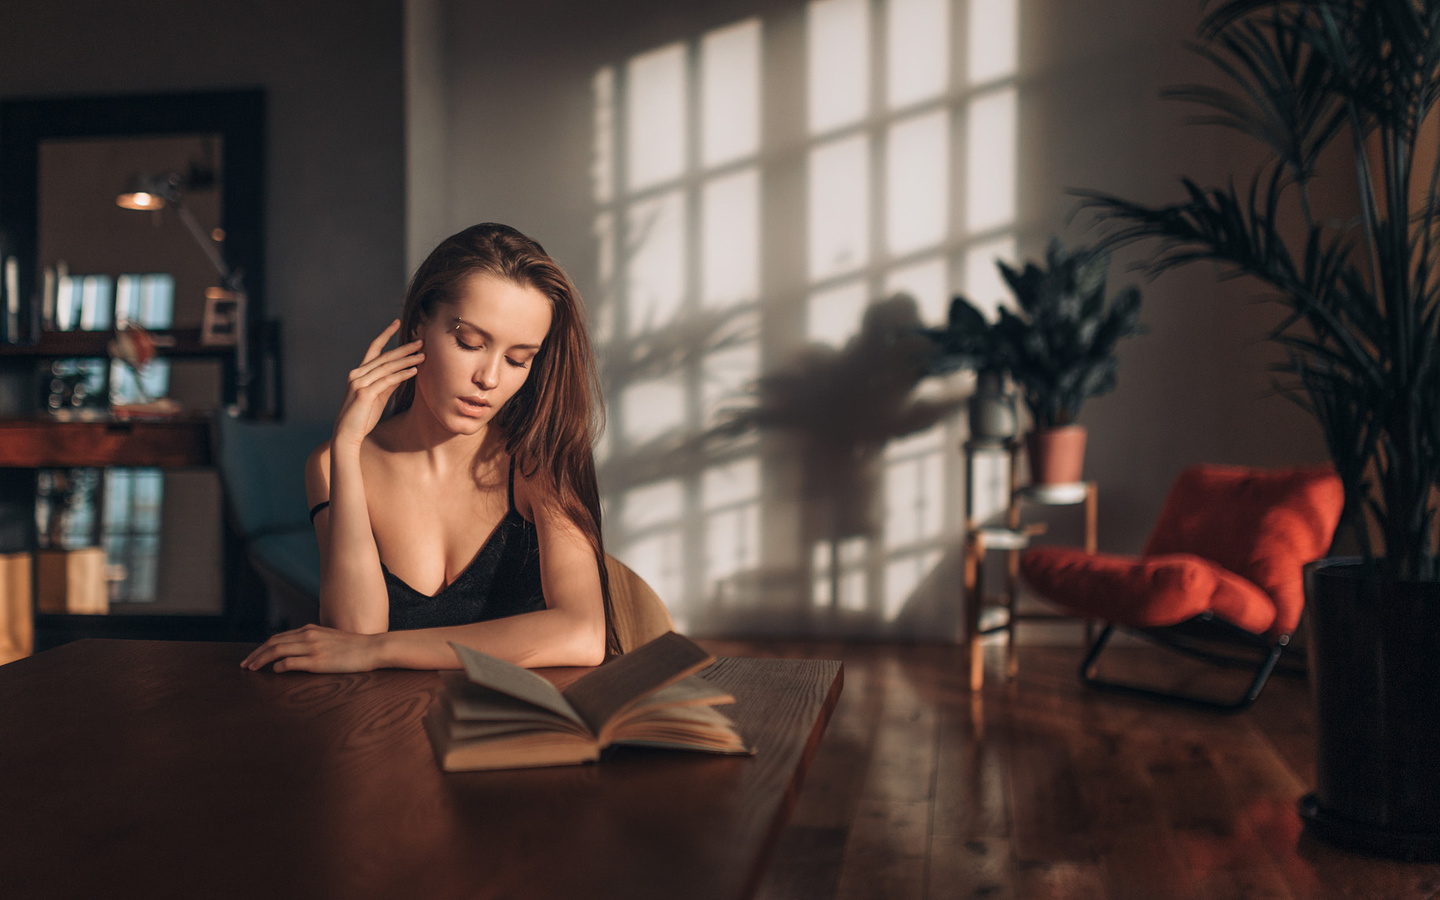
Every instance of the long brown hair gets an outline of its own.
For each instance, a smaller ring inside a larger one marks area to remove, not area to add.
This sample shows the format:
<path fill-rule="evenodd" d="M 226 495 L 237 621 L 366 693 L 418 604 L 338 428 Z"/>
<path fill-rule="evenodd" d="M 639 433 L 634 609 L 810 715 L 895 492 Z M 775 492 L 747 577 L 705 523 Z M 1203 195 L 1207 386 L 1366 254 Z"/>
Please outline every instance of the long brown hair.
<path fill-rule="evenodd" d="M 555 504 L 584 534 L 594 551 L 599 569 L 606 622 L 606 656 L 619 654 L 601 531 L 601 512 L 593 456 L 593 443 L 603 420 L 603 408 L 592 350 L 584 321 L 583 301 L 570 279 L 539 243 L 508 226 L 482 222 L 443 240 L 415 272 L 407 291 L 401 315 L 401 342 L 413 339 L 421 324 L 433 318 L 441 305 L 457 300 L 471 276 L 485 274 L 537 290 L 550 300 L 552 317 L 548 332 L 532 362 L 530 376 L 492 420 L 504 436 L 506 450 L 527 480 L 539 474 L 546 502 Z M 395 391 L 391 411 L 399 413 L 414 404 L 414 380 L 407 380 Z"/>

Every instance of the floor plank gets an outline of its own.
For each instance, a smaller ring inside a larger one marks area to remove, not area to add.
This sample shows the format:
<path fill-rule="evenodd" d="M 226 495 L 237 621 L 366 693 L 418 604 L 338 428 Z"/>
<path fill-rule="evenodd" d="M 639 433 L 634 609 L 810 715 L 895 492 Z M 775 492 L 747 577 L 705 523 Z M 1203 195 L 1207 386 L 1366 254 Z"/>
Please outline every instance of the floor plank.
<path fill-rule="evenodd" d="M 764 641 L 706 641 L 716 655 L 839 658 L 845 663 L 844 691 L 757 896 L 763 900 L 830 900 L 834 898 L 992 898 L 1003 900 L 1111 898 L 1222 900 L 1330 900 L 1334 898 L 1440 899 L 1440 865 L 1409 864 L 1358 856 L 1303 835 L 1296 805 L 1314 778 L 1314 731 L 1304 678 L 1274 678 L 1252 710 L 1230 717 L 1089 692 L 1077 680 L 1078 648 L 1021 647 L 1018 677 L 1005 681 L 998 646 L 986 647 L 986 686 L 973 697 L 964 686 L 961 649 L 952 646 Z M 1195 687 L 1226 688 L 1206 675 L 1180 674 L 1163 650 L 1118 646 L 1107 652 L 1111 674 L 1142 679 L 1178 677 Z"/>

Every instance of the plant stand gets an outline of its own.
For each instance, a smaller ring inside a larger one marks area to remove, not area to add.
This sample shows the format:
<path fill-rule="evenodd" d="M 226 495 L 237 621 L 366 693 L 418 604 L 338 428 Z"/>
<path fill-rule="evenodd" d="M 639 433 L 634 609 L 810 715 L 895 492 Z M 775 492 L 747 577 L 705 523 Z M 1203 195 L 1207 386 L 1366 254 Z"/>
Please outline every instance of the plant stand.
<path fill-rule="evenodd" d="M 1021 524 L 1025 506 L 1084 506 L 1083 540 L 1086 553 L 1095 553 L 1098 546 L 1098 486 L 1094 481 L 1049 485 L 1020 485 L 1018 481 L 1020 442 L 1014 440 L 998 444 L 966 443 L 966 532 L 964 552 L 964 640 L 966 645 L 969 686 L 972 692 L 982 689 L 984 677 L 982 638 L 1003 631 L 1006 636 L 1006 676 L 1011 679 L 1018 673 L 1017 630 L 1021 621 L 1074 621 L 1072 617 L 1058 612 L 1019 612 L 1020 579 L 1019 574 L 1020 553 L 1029 546 L 1032 538 L 1048 531 L 1047 522 Z M 1003 526 L 986 526 L 975 521 L 974 488 L 977 456 L 986 453 L 1003 453 L 1009 456 L 1009 500 Z M 1005 591 L 997 601 L 986 598 L 986 560 L 991 551 L 1004 551 L 1006 568 Z M 993 624 L 982 623 L 982 612 L 987 605 L 1004 609 L 1003 620 Z M 1086 646 L 1092 643 L 1094 621 L 1085 619 Z"/>

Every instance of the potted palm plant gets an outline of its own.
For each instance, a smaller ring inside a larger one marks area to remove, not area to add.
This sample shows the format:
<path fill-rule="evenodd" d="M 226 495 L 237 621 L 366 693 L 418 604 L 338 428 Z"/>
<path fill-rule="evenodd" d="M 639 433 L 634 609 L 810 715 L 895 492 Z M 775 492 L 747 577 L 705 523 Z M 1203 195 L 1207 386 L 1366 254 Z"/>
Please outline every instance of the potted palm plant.
<path fill-rule="evenodd" d="M 979 372 L 979 393 L 985 392 L 988 379 L 998 379 L 1007 372 L 1020 391 L 1034 427 L 1028 436 L 1032 482 L 1043 484 L 1078 482 L 1082 477 L 1086 430 L 1075 421 L 1085 400 L 1114 390 L 1118 360 L 1115 352 L 1119 339 L 1139 333 L 1140 291 L 1134 287 L 1125 288 L 1109 300 L 1105 299 L 1109 254 L 1085 247 L 1068 250 L 1057 240 L 1051 240 L 1043 267 L 1031 262 L 1018 271 L 999 260 L 996 264 L 1016 299 L 1017 312 L 1003 307 L 993 324 L 963 295 L 953 299 L 946 328 L 926 331 L 937 348 L 931 371 L 944 372 L 967 366 Z"/>
<path fill-rule="evenodd" d="M 1339 539 L 1352 542 L 1360 556 L 1322 560 L 1309 567 L 1310 660 L 1317 715 L 1317 786 L 1300 804 L 1312 832 L 1349 846 L 1408 857 L 1440 857 L 1440 743 L 1432 738 L 1440 713 L 1440 677 L 1433 660 L 1440 643 L 1440 575 L 1436 552 L 1440 462 L 1440 252 L 1437 240 L 1440 158 L 1425 132 L 1438 124 L 1434 106 L 1440 95 L 1440 3 L 1417 0 L 1232 0 L 1211 8 L 1202 21 L 1197 51 L 1217 66 L 1230 86 L 1187 86 L 1170 93 L 1208 108 L 1202 122 L 1233 128 L 1262 142 L 1269 158 L 1240 186 L 1209 188 L 1184 179 L 1184 199 L 1157 207 L 1089 191 L 1082 202 L 1098 214 L 1108 246 L 1158 240 L 1149 268 L 1155 273 L 1200 260 L 1259 281 L 1287 312 L 1268 337 L 1286 350 L 1282 385 L 1316 418 L 1347 494 Z M 1342 153 L 1360 198 L 1350 219 L 1325 218 L 1314 211 L 1318 162 Z"/>

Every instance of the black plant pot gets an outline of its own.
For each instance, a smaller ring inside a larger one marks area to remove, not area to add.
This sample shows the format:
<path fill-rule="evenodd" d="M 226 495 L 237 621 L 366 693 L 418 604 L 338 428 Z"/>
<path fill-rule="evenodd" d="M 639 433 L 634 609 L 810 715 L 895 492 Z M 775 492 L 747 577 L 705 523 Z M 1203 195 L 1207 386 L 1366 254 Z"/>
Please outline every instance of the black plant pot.
<path fill-rule="evenodd" d="M 1306 569 L 1307 602 L 1310 613 L 1309 661 L 1317 724 L 1317 789 L 1299 802 L 1308 830 L 1316 836 L 1351 849 L 1406 859 L 1440 860 L 1440 700 L 1440 582 L 1390 582 L 1365 571 L 1354 558 L 1336 558 L 1316 562 Z"/>

